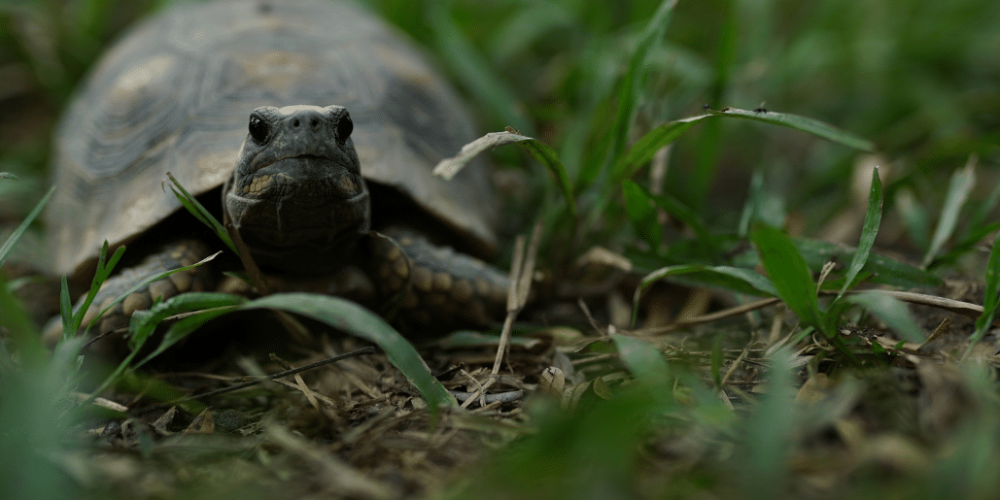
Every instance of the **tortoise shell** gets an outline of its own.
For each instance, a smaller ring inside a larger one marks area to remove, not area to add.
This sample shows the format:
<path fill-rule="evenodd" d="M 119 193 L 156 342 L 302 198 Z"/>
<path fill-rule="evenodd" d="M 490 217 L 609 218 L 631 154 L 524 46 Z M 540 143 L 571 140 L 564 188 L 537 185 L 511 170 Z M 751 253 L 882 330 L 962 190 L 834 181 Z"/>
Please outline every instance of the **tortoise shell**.
<path fill-rule="evenodd" d="M 458 96 L 402 35 L 351 3 L 302 0 L 244 0 L 182 5 L 154 17 L 132 29 L 103 56 L 74 98 L 56 134 L 54 176 L 58 190 L 47 213 L 56 271 L 63 273 L 79 272 L 93 262 L 106 239 L 113 247 L 131 241 L 181 207 L 171 190 L 162 187 L 168 171 L 195 195 L 220 187 L 234 170 L 251 111 L 263 105 L 338 104 L 348 108 L 355 123 L 354 140 L 366 180 L 393 188 L 387 191 L 410 199 L 431 218 L 443 224 L 447 234 L 484 253 L 495 245 L 496 204 L 484 169 L 471 167 L 450 182 L 430 175 L 439 159 L 453 155 L 472 138 L 473 124 Z"/>

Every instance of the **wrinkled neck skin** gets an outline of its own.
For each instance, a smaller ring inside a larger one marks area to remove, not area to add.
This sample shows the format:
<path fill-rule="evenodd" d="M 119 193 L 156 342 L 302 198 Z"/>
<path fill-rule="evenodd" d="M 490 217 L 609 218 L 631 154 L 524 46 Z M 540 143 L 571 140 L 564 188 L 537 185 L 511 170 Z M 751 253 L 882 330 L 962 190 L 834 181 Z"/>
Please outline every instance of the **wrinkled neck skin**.
<path fill-rule="evenodd" d="M 353 127 L 346 109 L 340 107 L 290 106 L 283 108 L 259 108 L 251 114 L 249 133 L 240 152 L 237 168 L 223 190 L 224 206 L 228 218 L 239 232 L 255 260 L 262 268 L 303 275 L 337 271 L 353 259 L 359 240 L 370 230 L 370 194 L 360 172 L 360 164 L 350 134 Z"/>

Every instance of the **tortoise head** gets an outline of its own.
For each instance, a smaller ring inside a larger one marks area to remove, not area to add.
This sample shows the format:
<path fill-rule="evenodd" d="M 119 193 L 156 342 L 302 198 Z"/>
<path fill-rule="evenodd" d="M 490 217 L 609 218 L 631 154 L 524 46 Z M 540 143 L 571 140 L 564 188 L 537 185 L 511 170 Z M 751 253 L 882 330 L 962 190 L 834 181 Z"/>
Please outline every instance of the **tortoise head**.
<path fill-rule="evenodd" d="M 360 170 L 359 160 L 350 136 L 353 124 L 347 110 L 340 106 L 290 106 L 282 108 L 260 107 L 250 114 L 248 134 L 241 149 L 237 168 L 223 190 L 224 206 L 227 214 L 259 264 L 293 273 L 313 273 L 337 269 L 350 259 L 361 236 L 368 232 L 370 225 L 370 197 Z"/>

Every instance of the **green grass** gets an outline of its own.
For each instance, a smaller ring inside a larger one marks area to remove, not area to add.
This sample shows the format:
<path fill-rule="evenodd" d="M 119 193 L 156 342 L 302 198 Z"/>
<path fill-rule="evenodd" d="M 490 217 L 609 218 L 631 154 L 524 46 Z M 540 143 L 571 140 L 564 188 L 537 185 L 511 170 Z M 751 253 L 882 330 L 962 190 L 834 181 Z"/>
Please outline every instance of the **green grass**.
<path fill-rule="evenodd" d="M 554 397 L 537 394 L 525 403 L 516 432 L 486 419 L 465 421 L 464 428 L 493 429 L 498 450 L 460 470 L 433 493 L 446 498 L 554 498 L 821 497 L 992 498 L 1000 489 L 994 467 L 1000 457 L 1000 410 L 991 324 L 995 318 L 1000 278 L 997 163 L 1000 158 L 1000 58 L 1000 4 L 983 0 L 923 4 L 900 0 L 739 1 L 509 2 L 372 0 L 368 5 L 424 45 L 471 104 L 485 133 L 515 128 L 482 148 L 517 142 L 520 146 L 494 149 L 490 160 L 521 180 L 506 217 L 521 234 L 537 219 L 544 223 L 541 269 L 569 287 L 587 282 L 571 264 L 590 247 L 603 246 L 629 259 L 631 276 L 602 298 L 588 301 L 597 331 L 586 322 L 569 325 L 576 335 L 549 341 L 560 353 L 545 359 L 563 372 L 566 386 Z M 0 93 L 0 170 L 18 175 L 18 182 L 0 175 L 0 222 L 40 232 L 27 214 L 48 189 L 45 173 L 52 125 L 88 66 L 133 19 L 165 2 L 76 1 L 9 2 L 0 7 L 0 72 L 21 83 Z M 0 285 L 0 449 L 21 458 L 16 468 L 0 467 L 0 498 L 60 498 L 81 493 L 81 483 L 57 457 L 90 448 L 76 436 L 83 415 L 64 402 L 74 390 L 97 386 L 75 362 L 81 344 L 69 337 L 49 354 L 34 340 L 36 333 L 3 281 Z M 229 296 L 192 296 L 162 304 L 132 326 L 146 333 L 170 314 L 213 307 L 272 307 L 312 315 L 332 325 L 353 317 L 355 333 L 380 343 L 430 406 L 452 402 L 415 353 L 385 322 L 332 299 L 277 295 L 246 304 Z M 939 317 L 876 291 L 885 287 L 939 294 L 944 278 L 972 282 L 979 288 L 961 298 L 984 306 L 980 319 L 949 329 Z M 695 288 L 711 290 L 713 311 L 775 297 L 779 303 L 723 319 L 695 320 L 658 335 L 645 322 L 658 309 L 680 310 L 662 294 L 681 293 L 684 302 Z M 375 418 L 346 435 L 328 434 L 302 447 L 295 459 L 330 467 L 320 443 L 339 442 L 340 457 L 360 448 L 358 434 L 383 422 Z M 163 343 L 175 342 L 222 310 L 213 309 L 173 325 Z M 0 261 L 32 258 L 18 231 L 0 251 Z M 282 468 L 262 447 L 249 454 L 220 446 L 253 466 Z M 613 294 L 631 297 L 629 321 L 611 326 Z M 136 378 L 124 364 L 102 384 L 126 392 Z M 917 351 L 939 325 L 958 344 Z M 555 335 L 552 330 L 525 325 L 518 345 Z M 143 454 L 173 457 L 149 435 L 140 439 Z M 75 331 L 84 311 L 70 312 L 66 296 L 63 308 L 68 333 Z M 200 467 L 224 469 L 221 460 Z"/>

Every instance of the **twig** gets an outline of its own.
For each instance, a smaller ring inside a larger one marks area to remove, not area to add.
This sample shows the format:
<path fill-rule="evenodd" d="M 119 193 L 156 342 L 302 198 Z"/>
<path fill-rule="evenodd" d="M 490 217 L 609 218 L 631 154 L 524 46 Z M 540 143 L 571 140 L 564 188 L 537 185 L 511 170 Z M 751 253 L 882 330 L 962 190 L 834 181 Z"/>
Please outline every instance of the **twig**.
<path fill-rule="evenodd" d="M 334 362 L 353 357 L 369 354 L 373 354 L 376 352 L 374 347 L 367 347 L 329 358 L 297 368 L 281 372 L 235 385 L 233 386 L 201 394 L 189 396 L 172 401 L 164 404 L 174 404 L 191 400 L 195 400 L 226 393 L 234 391 L 269 381 L 293 375 Z"/>
<path fill-rule="evenodd" d="M 703 315 L 686 318 L 665 326 L 641 329 L 633 331 L 632 334 L 638 336 L 650 336 L 668 333 L 684 328 L 700 324 L 712 322 L 766 307 L 780 302 L 779 298 L 770 298 Z M 982 306 L 966 302 L 913 292 L 880 290 L 875 293 L 882 293 L 908 303 L 933 307 L 975 319 L 982 315 L 983 310 Z M 838 293 L 831 291 L 823 291 L 819 294 L 831 296 Z M 871 293 L 871 291 L 849 291 L 848 294 Z"/>
<path fill-rule="evenodd" d="M 482 406 L 496 402 L 500 402 L 504 403 L 519 400 L 524 396 L 525 390 L 516 390 L 507 392 L 490 394 L 483 396 L 477 392 L 473 393 L 468 392 L 450 391 L 453 396 L 460 401 L 473 401 L 485 399 L 485 404 L 481 402 Z"/>
<path fill-rule="evenodd" d="M 512 265 L 509 276 L 507 303 L 507 312 L 490 378 L 475 392 L 476 396 L 471 397 L 463 402 L 461 408 L 468 408 L 473 400 L 484 394 L 486 390 L 498 380 L 501 363 L 508 348 L 512 326 L 515 318 L 525 305 L 529 294 L 537 255 L 541 237 L 542 223 L 536 223 L 533 230 L 531 240 L 525 253 L 525 239 L 522 234 L 516 238 Z"/>

